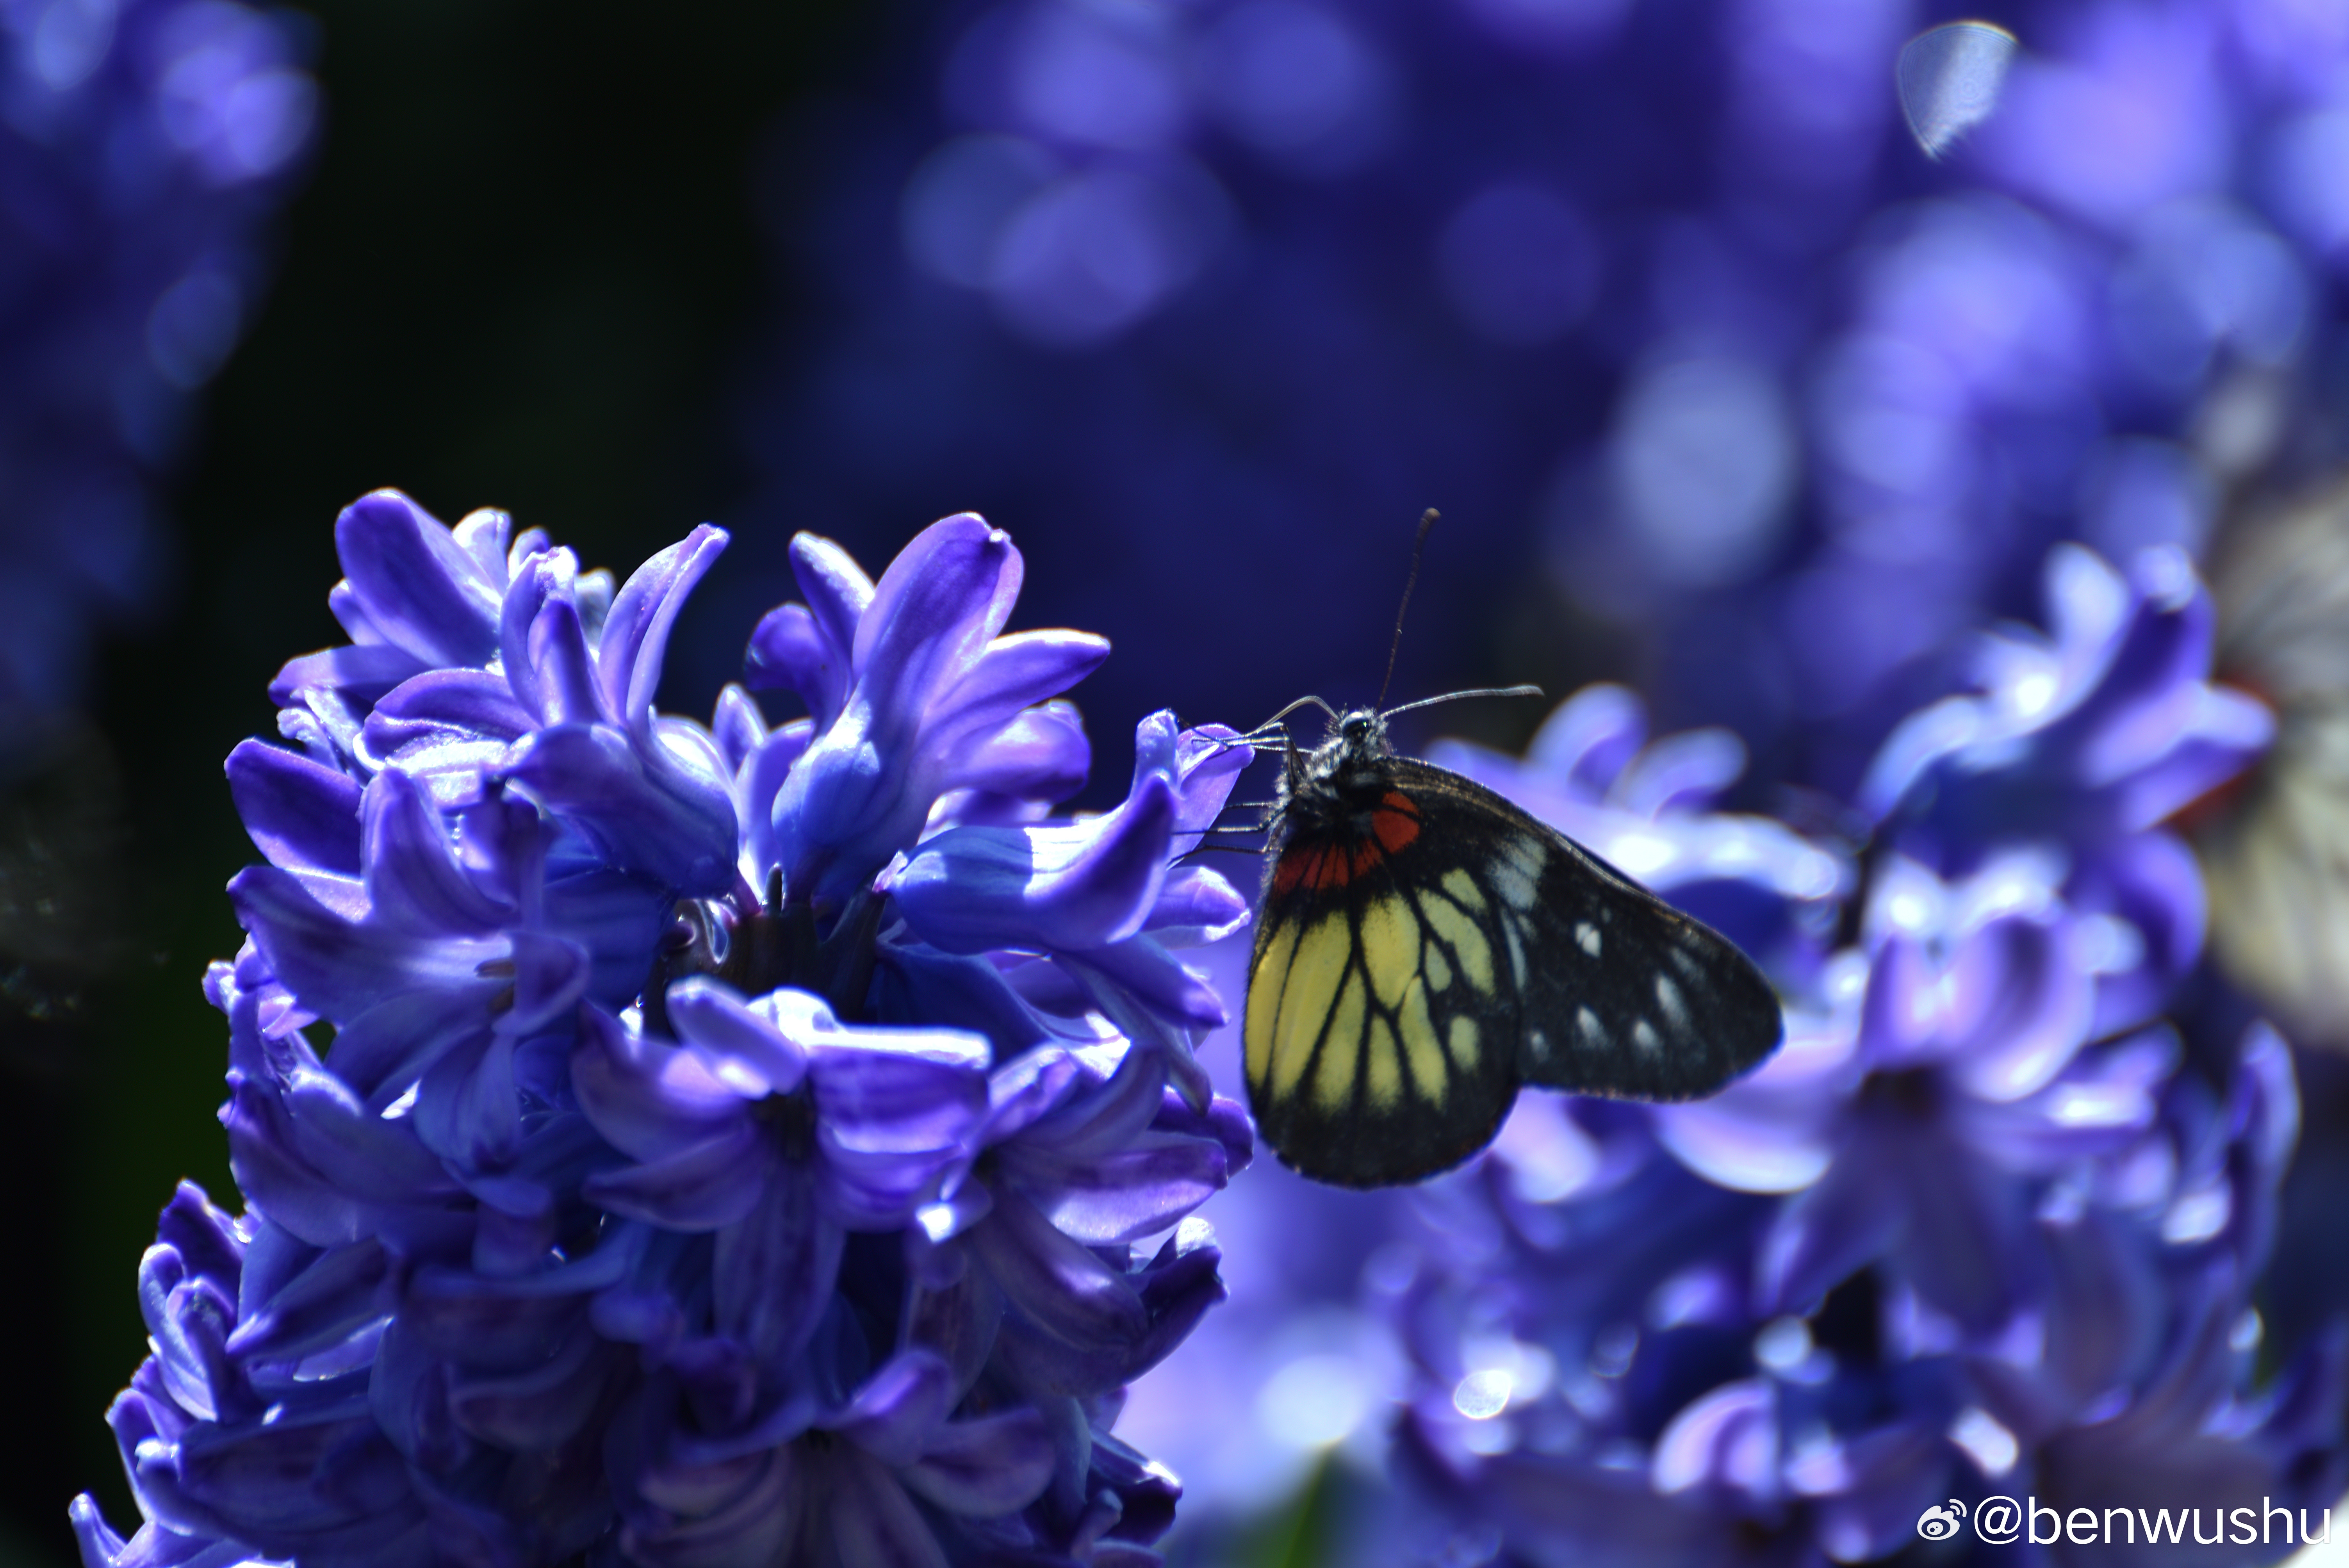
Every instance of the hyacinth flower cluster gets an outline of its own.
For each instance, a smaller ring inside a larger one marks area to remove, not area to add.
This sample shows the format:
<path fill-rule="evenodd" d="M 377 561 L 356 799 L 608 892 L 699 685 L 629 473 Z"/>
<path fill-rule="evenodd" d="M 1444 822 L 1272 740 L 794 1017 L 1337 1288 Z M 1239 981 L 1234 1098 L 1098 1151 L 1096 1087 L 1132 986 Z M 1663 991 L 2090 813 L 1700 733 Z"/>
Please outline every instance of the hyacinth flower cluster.
<path fill-rule="evenodd" d="M 224 0 L 13 0 L 0 6 L 0 766 L 27 760 L 51 721 L 77 704 L 94 634 L 150 606 L 169 579 L 171 549 L 153 486 L 173 466 L 192 414 L 191 395 L 216 373 L 255 312 L 266 259 L 266 227 L 311 143 L 317 93 L 304 67 L 305 36 L 286 16 Z"/>
<path fill-rule="evenodd" d="M 191 1187 L 173 1199 L 139 1275 L 153 1351 L 109 1414 L 144 1522 L 126 1542 L 85 1497 L 73 1507 L 87 1568 L 295 1561 L 305 1566 L 467 1563 L 1151 1563 L 1179 1493 L 1172 1475 L 1110 1434 L 1125 1386 L 1162 1358 L 1222 1295 L 1212 1238 L 1187 1215 L 1250 1157 L 1245 1116 L 1208 1092 L 1189 1047 L 1222 1012 L 1173 953 L 1244 922 L 1246 906 L 1216 874 L 1171 865 L 1218 810 L 1248 754 L 1228 733 L 1144 720 L 1126 800 L 1088 820 L 1051 816 L 1088 772 L 1088 742 L 1061 692 L 1107 655 L 1101 638 L 1067 631 L 1003 634 L 1023 573 L 1009 537 L 969 514 L 928 528 L 874 582 L 827 541 L 794 542 L 802 596 L 759 624 L 745 680 L 798 696 L 809 716 L 778 727 L 737 686 L 705 727 L 652 706 L 678 609 L 728 541 L 702 527 L 620 583 L 493 511 L 446 527 L 388 490 L 343 512 L 332 606 L 351 641 L 287 664 L 273 687 L 285 745 L 246 741 L 227 763 L 234 801 L 264 859 L 230 886 L 247 944 L 205 981 L 230 1029 L 226 1130 L 245 1211 L 233 1218 Z"/>
<path fill-rule="evenodd" d="M 1860 802 L 1872 828 L 1836 923 L 1806 918 L 1783 860 L 1750 858 L 1744 912 L 1723 923 L 1765 956 L 1787 999 L 1788 1038 L 1775 1058 L 1711 1101 L 1659 1109 L 1532 1097 L 1481 1165 L 1421 1197 L 1428 1228 L 1413 1266 L 1390 1269 L 1377 1289 L 1414 1370 L 1395 1441 L 1402 1468 L 1458 1522 L 1449 1549 L 1514 1563 L 1651 1564 L 1883 1560 L 1918 1544 L 1923 1511 L 2002 1495 L 2059 1508 L 2210 1510 L 2272 1501 L 2316 1534 L 2349 1478 L 2349 1313 L 2294 1344 L 2268 1344 L 2255 1295 L 2276 1240 L 2277 1196 L 2300 1120 L 2291 1052 L 2263 1023 L 2178 1006 L 2204 947 L 2199 879 L 2167 819 L 2261 754 L 2271 724 L 2257 702 L 2210 684 L 2211 604 L 2179 553 L 2156 549 L 2120 573 L 2079 547 L 2062 549 L 2046 573 L 2051 634 L 2003 632 L 1982 645 L 1980 689 L 1920 710 L 1887 742 Z M 1589 799 L 1570 706 L 1526 766 L 1488 758 L 1487 777 L 1553 813 Z M 2175 1561 L 2141 1541 L 2097 1546 L 2112 1561 Z M 1996 1555 L 1969 1531 L 1940 1547 L 1953 1562 Z M 1683 830 L 1703 843 L 1736 823 L 1697 816 Z M 2275 1561 L 2292 1548 L 2273 1534 L 2246 1560 Z"/>

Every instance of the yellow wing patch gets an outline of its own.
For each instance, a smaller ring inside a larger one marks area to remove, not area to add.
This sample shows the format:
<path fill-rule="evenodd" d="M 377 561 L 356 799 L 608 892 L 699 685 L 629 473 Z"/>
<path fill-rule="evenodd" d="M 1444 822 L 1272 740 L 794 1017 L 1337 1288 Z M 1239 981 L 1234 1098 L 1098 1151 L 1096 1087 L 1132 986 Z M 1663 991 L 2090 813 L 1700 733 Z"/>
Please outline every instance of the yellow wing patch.
<path fill-rule="evenodd" d="M 1288 970 L 1271 1041 L 1269 1080 L 1274 1098 L 1286 1098 L 1295 1091 L 1309 1063 L 1352 960 L 1352 939 L 1349 923 L 1343 915 L 1332 915 L 1319 922 L 1299 937 Z"/>
<path fill-rule="evenodd" d="M 1471 985 L 1479 992 L 1489 993 L 1494 989 L 1494 968 L 1489 943 L 1482 928 L 1456 904 L 1440 894 L 1429 894 L 1421 899 L 1421 906 L 1432 932 L 1450 947 Z"/>
<path fill-rule="evenodd" d="M 1314 1077 L 1313 1096 L 1324 1109 L 1341 1110 L 1350 1102 L 1363 1048 L 1363 1028 L 1367 1011 L 1364 981 L 1359 972 L 1349 975 L 1330 1019 Z"/>
<path fill-rule="evenodd" d="M 1294 922 L 1277 926 L 1251 971 L 1244 1030 L 1247 1076 L 1253 1084 L 1263 1085 L 1268 1080 L 1279 1006 L 1301 928 Z"/>

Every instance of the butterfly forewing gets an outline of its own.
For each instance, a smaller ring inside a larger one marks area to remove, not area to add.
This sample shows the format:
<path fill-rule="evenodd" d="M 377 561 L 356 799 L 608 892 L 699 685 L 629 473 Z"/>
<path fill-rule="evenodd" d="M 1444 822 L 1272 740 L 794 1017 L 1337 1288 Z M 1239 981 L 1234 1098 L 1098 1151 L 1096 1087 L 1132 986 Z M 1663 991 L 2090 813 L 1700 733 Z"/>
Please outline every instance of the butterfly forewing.
<path fill-rule="evenodd" d="M 1411 758 L 1380 758 L 1388 792 L 1365 833 L 1344 826 L 1290 831 L 1278 847 L 1259 919 L 1246 1021 L 1247 1077 L 1260 1130 L 1288 1164 L 1317 1179 L 1360 1187 L 1411 1181 L 1458 1163 L 1491 1140 L 1523 1081 L 1599 1095 L 1674 1100 L 1709 1092 L 1768 1053 L 1780 1036 L 1780 1009 L 1764 979 L 1732 944 L 1649 894 L 1544 823 L 1462 776 Z"/>

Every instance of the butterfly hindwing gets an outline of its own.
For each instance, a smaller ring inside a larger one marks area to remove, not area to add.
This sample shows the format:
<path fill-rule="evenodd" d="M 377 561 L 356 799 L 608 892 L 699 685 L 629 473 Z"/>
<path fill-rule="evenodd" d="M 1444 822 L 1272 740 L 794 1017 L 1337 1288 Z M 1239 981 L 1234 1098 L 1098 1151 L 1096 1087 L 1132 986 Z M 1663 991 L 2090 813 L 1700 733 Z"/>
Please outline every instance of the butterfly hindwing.
<path fill-rule="evenodd" d="M 1780 1009 L 1764 979 L 1732 944 L 1651 895 L 1523 810 L 1462 776 L 1405 757 L 1380 758 L 1392 804 L 1371 815 L 1372 832 L 1292 832 L 1280 846 L 1260 914 L 1246 1025 L 1248 1088 L 1261 1130 L 1287 1161 L 1309 1177 L 1355 1186 L 1412 1181 L 1457 1163 L 1490 1140 L 1522 1082 L 1607 1096 L 1670 1100 L 1707 1093 L 1769 1052 L 1780 1036 Z"/>

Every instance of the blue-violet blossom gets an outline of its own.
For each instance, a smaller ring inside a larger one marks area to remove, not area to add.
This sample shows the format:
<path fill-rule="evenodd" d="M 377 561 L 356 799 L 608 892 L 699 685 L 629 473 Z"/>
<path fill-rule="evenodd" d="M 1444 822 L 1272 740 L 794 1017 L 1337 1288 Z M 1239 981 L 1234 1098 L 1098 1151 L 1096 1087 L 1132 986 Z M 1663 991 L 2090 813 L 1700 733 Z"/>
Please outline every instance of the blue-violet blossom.
<path fill-rule="evenodd" d="M 392 491 L 345 511 L 333 606 L 351 642 L 289 663 L 273 687 L 289 748 L 246 741 L 228 759 L 233 794 L 265 863 L 231 883 L 248 944 L 206 982 L 231 1030 L 227 1132 L 246 1213 L 232 1220 L 191 1188 L 173 1200 L 140 1276 L 155 1351 L 111 1413 L 145 1522 L 126 1542 L 84 1497 L 73 1508 L 88 1568 L 295 1561 L 311 1567 L 626 1560 L 646 1564 L 1152 1563 L 1180 1488 L 1110 1431 L 1123 1396 L 1222 1295 L 1216 1248 L 1190 1212 L 1250 1157 L 1246 1118 L 1208 1093 L 1189 1048 L 1223 1012 L 1169 951 L 1235 929 L 1247 908 L 1221 877 L 1169 864 L 1218 810 L 1249 753 L 1230 734 L 1145 719 L 1128 800 L 1097 819 L 1052 820 L 1091 759 L 1064 689 L 1106 654 L 1101 639 L 1062 631 L 1001 635 L 1022 572 L 1009 536 L 966 514 L 921 533 L 876 583 L 825 541 L 794 542 L 806 603 L 770 614 L 751 642 L 750 679 L 798 692 L 811 717 L 776 728 L 734 687 L 708 728 L 653 710 L 669 628 L 726 536 L 702 527 L 619 584 L 492 511 L 445 527 Z"/>

